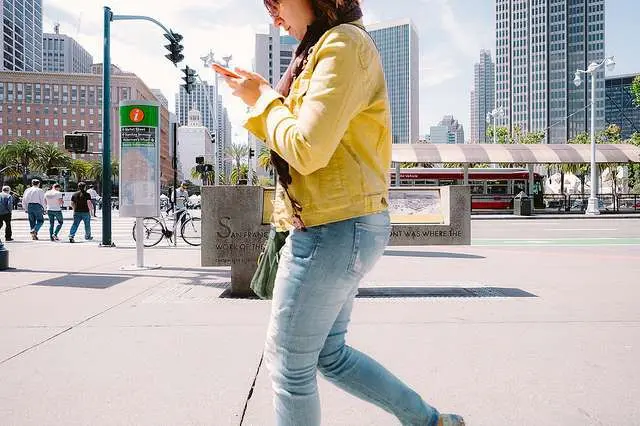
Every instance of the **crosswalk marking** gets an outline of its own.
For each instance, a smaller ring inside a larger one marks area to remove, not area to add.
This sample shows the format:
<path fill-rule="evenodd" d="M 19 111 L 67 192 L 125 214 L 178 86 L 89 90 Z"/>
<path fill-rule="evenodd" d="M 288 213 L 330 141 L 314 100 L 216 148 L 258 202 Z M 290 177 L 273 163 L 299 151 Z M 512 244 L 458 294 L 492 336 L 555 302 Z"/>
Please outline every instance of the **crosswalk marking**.
<path fill-rule="evenodd" d="M 112 240 L 117 246 L 128 247 L 135 247 L 135 242 L 132 234 L 135 218 L 121 218 L 114 214 L 112 218 L 111 230 Z M 24 219 L 12 220 L 12 236 L 15 241 L 37 244 L 45 241 L 53 245 L 49 238 L 49 221 L 45 215 L 45 221 L 38 233 L 39 241 L 31 240 L 29 221 Z M 91 218 L 91 230 L 94 243 L 100 243 L 102 238 L 102 217 Z M 60 242 L 68 242 L 69 232 L 74 220 L 65 216 L 62 228 L 59 234 Z M 76 243 L 84 243 L 84 226 L 81 222 L 75 236 Z M 170 245 L 168 241 L 164 240 L 159 243 L 156 247 L 166 247 Z M 189 246 L 179 237 L 177 241 L 177 246 Z M 0 238 L 4 243 L 5 232 L 4 226 L 0 231 Z M 173 225 L 173 221 L 167 221 L 166 224 L 171 230 Z M 6 245 L 10 248 L 11 241 Z"/>

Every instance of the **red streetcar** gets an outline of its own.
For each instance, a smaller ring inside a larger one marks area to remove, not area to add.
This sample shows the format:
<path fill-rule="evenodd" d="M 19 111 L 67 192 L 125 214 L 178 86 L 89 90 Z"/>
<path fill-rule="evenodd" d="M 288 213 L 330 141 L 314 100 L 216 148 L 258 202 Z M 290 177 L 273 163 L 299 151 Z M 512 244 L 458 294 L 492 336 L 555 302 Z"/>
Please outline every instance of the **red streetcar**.
<path fill-rule="evenodd" d="M 513 198 L 522 191 L 528 194 L 533 194 L 535 208 L 544 208 L 543 196 L 544 192 L 543 176 L 537 173 L 533 173 L 533 189 L 529 192 L 529 170 L 520 168 L 468 168 L 468 176 L 472 197 L 472 210 L 503 210 L 513 208 Z M 401 168 L 400 173 L 400 187 L 420 187 L 454 185 L 462 185 L 464 181 L 464 172 L 462 168 Z M 396 187 L 396 169 L 390 169 L 391 187 Z"/>

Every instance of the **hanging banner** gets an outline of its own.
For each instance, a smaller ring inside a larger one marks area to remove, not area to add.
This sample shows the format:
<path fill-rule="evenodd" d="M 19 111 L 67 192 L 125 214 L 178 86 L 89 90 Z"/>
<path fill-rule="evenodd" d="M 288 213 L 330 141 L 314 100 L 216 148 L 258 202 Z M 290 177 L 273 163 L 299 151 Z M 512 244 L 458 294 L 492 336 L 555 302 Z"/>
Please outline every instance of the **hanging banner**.
<path fill-rule="evenodd" d="M 160 134 L 159 130 L 160 120 L 159 106 L 157 102 L 137 100 L 120 101 L 119 112 L 120 134 L 119 217 L 156 217 L 160 215 Z"/>

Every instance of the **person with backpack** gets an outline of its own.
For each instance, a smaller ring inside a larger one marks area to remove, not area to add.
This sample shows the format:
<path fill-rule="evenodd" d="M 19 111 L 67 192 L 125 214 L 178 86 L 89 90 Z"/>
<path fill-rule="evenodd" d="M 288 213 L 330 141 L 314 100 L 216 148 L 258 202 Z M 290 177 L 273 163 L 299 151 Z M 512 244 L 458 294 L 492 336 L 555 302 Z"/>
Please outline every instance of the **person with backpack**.
<path fill-rule="evenodd" d="M 2 228 L 3 224 L 6 225 L 5 230 L 5 241 L 13 241 L 12 234 L 11 222 L 12 218 L 13 202 L 13 198 L 11 195 L 10 186 L 3 186 L 0 195 L 0 229 Z"/>

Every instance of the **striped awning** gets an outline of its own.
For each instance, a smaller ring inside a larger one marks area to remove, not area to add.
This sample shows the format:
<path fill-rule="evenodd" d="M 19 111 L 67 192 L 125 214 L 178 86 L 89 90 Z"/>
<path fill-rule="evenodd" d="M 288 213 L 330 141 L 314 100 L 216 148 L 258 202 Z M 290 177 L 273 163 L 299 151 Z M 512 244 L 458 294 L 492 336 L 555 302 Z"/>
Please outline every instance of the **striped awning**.
<path fill-rule="evenodd" d="M 591 153 L 591 148 L 589 144 L 393 144 L 392 162 L 415 163 L 516 163 L 533 164 L 586 163 L 590 163 Z M 596 149 L 596 163 L 619 163 L 640 162 L 640 148 L 630 144 L 597 144 Z"/>

